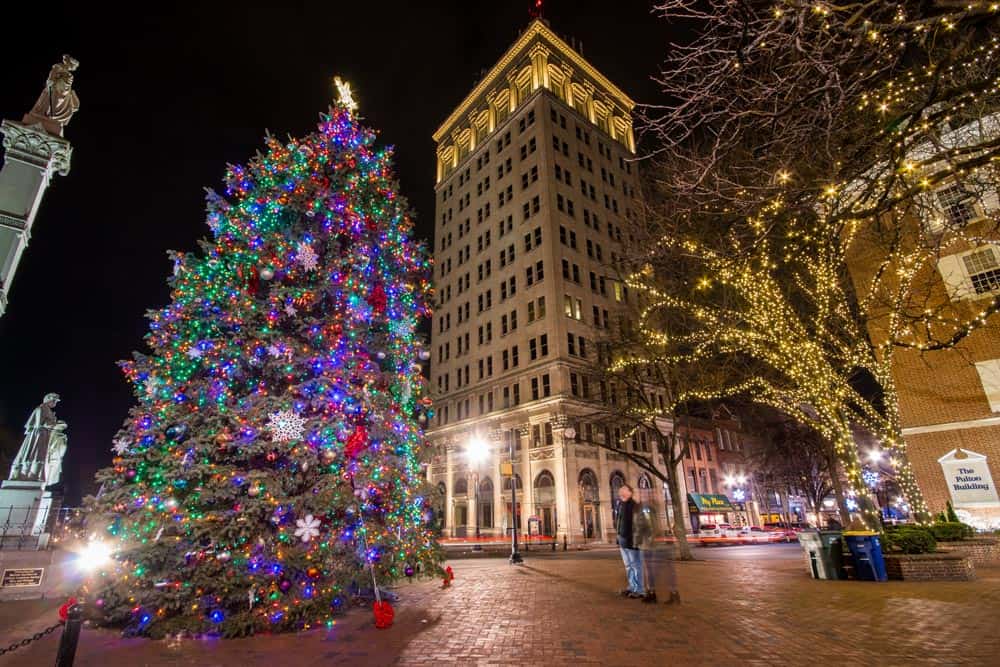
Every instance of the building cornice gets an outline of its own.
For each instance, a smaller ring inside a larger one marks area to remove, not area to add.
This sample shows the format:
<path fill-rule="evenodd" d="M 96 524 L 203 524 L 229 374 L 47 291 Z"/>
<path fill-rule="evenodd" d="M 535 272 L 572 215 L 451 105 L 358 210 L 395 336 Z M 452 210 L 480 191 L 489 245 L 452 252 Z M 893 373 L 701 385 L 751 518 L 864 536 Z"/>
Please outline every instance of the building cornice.
<path fill-rule="evenodd" d="M 935 424 L 911 427 L 901 429 L 902 435 L 904 436 L 947 431 L 996 426 L 1000 426 L 1000 416 L 994 416 L 979 419 Z"/>
<path fill-rule="evenodd" d="M 568 45 L 541 20 L 534 20 L 517 40 L 432 135 L 435 142 L 440 142 L 454 125 L 468 113 L 498 79 L 504 78 L 506 71 L 517 58 L 524 54 L 535 39 L 540 38 L 546 40 L 546 45 L 576 68 L 583 72 L 597 83 L 630 113 L 635 106 L 635 102 Z"/>

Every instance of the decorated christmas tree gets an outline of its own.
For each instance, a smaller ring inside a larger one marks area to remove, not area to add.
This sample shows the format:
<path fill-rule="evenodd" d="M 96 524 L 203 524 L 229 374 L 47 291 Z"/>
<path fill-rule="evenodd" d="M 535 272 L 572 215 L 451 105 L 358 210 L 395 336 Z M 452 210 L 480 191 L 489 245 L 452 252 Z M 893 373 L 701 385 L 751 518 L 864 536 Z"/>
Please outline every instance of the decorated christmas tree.
<path fill-rule="evenodd" d="M 300 139 L 266 139 L 266 150 L 244 166 L 229 166 L 224 194 L 208 193 L 207 214 L 212 239 L 200 241 L 200 252 L 175 253 L 170 305 L 149 314 L 148 352 L 121 364 L 138 398 L 115 441 L 113 465 L 97 475 L 103 490 L 90 504 L 89 537 L 114 555 L 85 585 L 88 606 L 100 622 L 151 636 L 182 632 L 235 635 L 321 626 L 359 598 L 402 576 L 439 571 L 439 553 L 430 527 L 421 464 L 427 401 L 419 361 L 427 358 L 415 330 L 419 318 L 429 314 L 429 262 L 424 248 L 411 239 L 411 221 L 392 174 L 390 151 L 374 148 L 375 134 L 359 124 L 349 95 L 342 86 L 341 97 L 312 134 Z"/>

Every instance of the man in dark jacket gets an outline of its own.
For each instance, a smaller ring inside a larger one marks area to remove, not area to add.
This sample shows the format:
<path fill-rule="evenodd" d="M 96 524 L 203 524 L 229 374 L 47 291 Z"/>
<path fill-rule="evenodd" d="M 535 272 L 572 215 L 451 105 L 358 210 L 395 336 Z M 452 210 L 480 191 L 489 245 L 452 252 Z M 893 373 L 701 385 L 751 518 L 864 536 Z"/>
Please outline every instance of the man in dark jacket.
<path fill-rule="evenodd" d="M 618 492 L 620 502 L 617 510 L 616 523 L 617 537 L 621 552 L 629 587 L 620 591 L 621 595 L 632 598 L 642 598 L 645 592 L 643 587 L 641 558 L 639 548 L 643 535 L 642 527 L 645 522 L 639 511 L 639 507 L 633 498 L 633 489 L 627 484 L 623 484 Z"/>

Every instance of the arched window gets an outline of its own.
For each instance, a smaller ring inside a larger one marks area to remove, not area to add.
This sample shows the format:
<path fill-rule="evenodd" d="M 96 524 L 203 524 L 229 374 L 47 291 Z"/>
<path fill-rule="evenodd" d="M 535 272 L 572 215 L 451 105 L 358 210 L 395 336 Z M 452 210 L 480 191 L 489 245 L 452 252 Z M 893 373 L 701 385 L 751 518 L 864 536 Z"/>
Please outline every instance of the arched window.
<path fill-rule="evenodd" d="M 483 528 L 493 528 L 494 487 L 490 478 L 484 478 L 479 484 L 479 525 Z"/>
<path fill-rule="evenodd" d="M 625 483 L 624 475 L 619 471 L 614 471 L 610 477 L 610 485 L 612 497 L 613 499 L 617 499 L 619 490 Z"/>
<path fill-rule="evenodd" d="M 599 487 L 595 473 L 591 470 L 586 468 L 580 472 L 578 483 L 582 501 L 586 503 L 595 503 L 599 501 Z"/>
<path fill-rule="evenodd" d="M 503 484 L 503 490 L 509 493 L 511 489 L 511 477 L 505 477 Z M 513 477 L 516 481 L 516 489 L 519 491 L 523 489 L 522 481 L 519 475 L 515 474 Z"/>
<path fill-rule="evenodd" d="M 551 504 L 555 502 L 555 483 L 553 475 L 546 469 L 539 473 L 534 482 L 535 500 L 536 505 L 540 505 Z"/>
<path fill-rule="evenodd" d="M 652 493 L 653 485 L 648 473 L 642 473 L 637 480 L 637 492 L 639 501 L 647 505 L 653 505 L 655 500 Z"/>
<path fill-rule="evenodd" d="M 611 498 L 612 506 L 612 514 L 613 518 L 617 518 L 617 509 L 620 502 L 618 495 L 619 490 L 625 483 L 624 475 L 619 471 L 614 471 L 610 477 Z"/>
<path fill-rule="evenodd" d="M 468 495 L 468 480 L 463 476 L 459 476 L 455 481 L 453 487 L 453 496 L 464 496 Z"/>

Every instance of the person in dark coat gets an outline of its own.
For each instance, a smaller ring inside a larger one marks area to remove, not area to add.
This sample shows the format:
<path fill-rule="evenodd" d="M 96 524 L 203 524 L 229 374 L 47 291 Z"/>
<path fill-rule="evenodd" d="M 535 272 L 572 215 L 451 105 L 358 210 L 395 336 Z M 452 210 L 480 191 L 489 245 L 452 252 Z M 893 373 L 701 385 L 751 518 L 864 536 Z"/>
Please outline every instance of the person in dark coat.
<path fill-rule="evenodd" d="M 619 503 L 616 519 L 617 538 L 625 568 L 628 587 L 620 591 L 622 596 L 633 598 L 643 598 L 645 592 L 642 579 L 642 567 L 639 547 L 644 536 L 642 529 L 644 519 L 639 511 L 639 505 L 633 498 L 633 488 L 627 484 L 623 484 L 618 491 Z"/>

